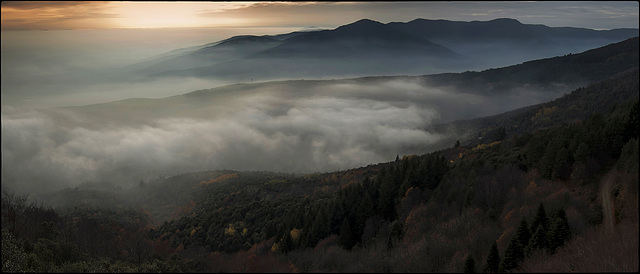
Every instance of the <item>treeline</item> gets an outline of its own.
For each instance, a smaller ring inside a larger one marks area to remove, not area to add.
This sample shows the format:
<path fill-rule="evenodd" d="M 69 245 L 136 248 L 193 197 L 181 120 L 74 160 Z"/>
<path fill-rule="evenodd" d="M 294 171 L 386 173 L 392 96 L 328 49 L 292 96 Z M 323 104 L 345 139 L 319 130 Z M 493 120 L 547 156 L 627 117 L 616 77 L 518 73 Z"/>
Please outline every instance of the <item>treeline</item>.
<path fill-rule="evenodd" d="M 386 227 L 398 219 L 397 210 L 398 203 L 408 189 L 414 187 L 421 187 L 432 190 L 436 187 L 448 169 L 445 159 L 437 154 L 406 157 L 382 168 L 376 179 L 366 177 L 361 181 L 347 185 L 337 192 L 321 192 L 314 195 L 309 195 L 310 190 L 300 189 L 297 195 L 287 187 L 288 192 L 284 197 L 277 199 L 267 199 L 268 193 L 273 193 L 275 189 L 295 185 L 314 185 L 310 177 L 282 176 L 274 178 L 255 177 L 256 183 L 246 176 L 236 179 L 243 181 L 244 189 L 231 194 L 213 190 L 226 184 L 212 185 L 206 200 L 211 202 L 199 207 L 196 215 L 167 223 L 151 233 L 153 238 L 171 239 L 175 245 L 189 246 L 195 244 L 203 246 L 208 250 L 234 252 L 240 250 L 247 250 L 256 243 L 276 237 L 274 250 L 285 253 L 295 248 L 313 247 L 321 240 L 333 234 L 341 235 L 343 246 L 349 249 L 357 244 L 362 244 L 362 238 L 373 238 L 379 233 L 380 227 Z"/>
<path fill-rule="evenodd" d="M 535 252 L 546 252 L 553 253 L 566 242 L 571 238 L 571 229 L 565 211 L 561 208 L 549 218 L 543 204 L 541 203 L 530 227 L 525 217 L 522 219 L 516 233 L 513 237 L 504 253 L 504 257 L 501 258 L 496 241 L 492 244 L 482 271 L 486 273 L 500 273 L 513 271 L 526 257 Z M 470 255 L 465 262 L 464 273 L 476 273 L 475 259 Z"/>
<path fill-rule="evenodd" d="M 48 207 L 29 202 L 27 197 L 3 192 L 2 201 L 2 272 L 130 272 L 187 271 L 188 267 L 182 267 L 175 261 L 162 259 L 158 254 L 162 254 L 163 243 L 154 243 L 145 237 L 145 233 L 149 228 L 147 216 L 135 210 L 127 209 L 83 208 L 71 209 L 61 214 Z"/>

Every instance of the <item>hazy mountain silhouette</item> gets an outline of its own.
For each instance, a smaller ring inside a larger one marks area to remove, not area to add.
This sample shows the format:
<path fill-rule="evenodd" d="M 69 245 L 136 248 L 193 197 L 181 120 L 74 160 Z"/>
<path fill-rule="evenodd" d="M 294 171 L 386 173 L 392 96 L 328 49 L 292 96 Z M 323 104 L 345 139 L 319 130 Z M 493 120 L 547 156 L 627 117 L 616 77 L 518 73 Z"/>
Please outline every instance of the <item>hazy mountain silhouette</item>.
<path fill-rule="evenodd" d="M 320 31 L 297 36 L 288 39 L 282 44 L 257 54 L 252 58 L 275 57 L 285 58 L 290 57 L 316 58 L 321 57 L 346 57 L 362 55 L 370 55 L 381 54 L 369 58 L 383 57 L 379 55 L 394 53 L 399 54 L 404 50 L 404 54 L 412 54 L 416 57 L 425 56 L 441 56 L 445 58 L 455 58 L 460 56 L 445 47 L 433 43 L 425 39 L 398 31 L 382 23 L 366 19 L 363 19 L 351 24 L 345 25 L 333 30 Z"/>
<path fill-rule="evenodd" d="M 524 24 L 514 19 L 502 18 L 489 21 L 473 21 L 469 22 L 417 19 L 406 23 L 396 22 L 385 24 L 367 19 L 341 26 L 336 29 L 261 36 L 239 36 L 206 45 L 186 53 L 184 51 L 172 58 L 165 57 L 162 61 L 138 70 L 138 73 L 155 77 L 172 76 L 212 78 L 239 81 L 307 78 L 320 79 L 354 77 L 372 75 L 414 75 L 475 70 L 507 66 L 531 60 L 580 52 L 637 36 L 638 29 L 592 30 L 592 29 Z"/>
<path fill-rule="evenodd" d="M 316 81 L 302 80 L 276 81 L 250 84 L 244 83 L 197 91 L 181 95 L 159 99 L 130 99 L 109 103 L 72 108 L 83 113 L 83 116 L 123 116 L 117 121 L 143 122 L 147 119 L 153 119 L 166 116 L 171 117 L 209 117 L 214 111 L 218 102 L 267 91 L 295 92 L 301 96 L 332 89 L 334 85 L 348 84 L 356 88 L 365 89 L 369 86 L 382 86 L 386 83 L 395 81 L 420 83 L 422 89 L 426 92 L 431 89 L 439 89 L 454 94 L 466 94 L 496 99 L 488 103 L 483 113 L 488 113 L 494 110 L 499 112 L 554 99 L 576 88 L 611 77 L 637 67 L 639 39 L 635 37 L 621 42 L 586 51 L 582 53 L 531 61 L 512 66 L 475 72 L 433 74 L 420 76 L 397 76 L 367 77 L 338 80 L 320 80 Z M 443 122 L 463 118 L 479 117 L 481 113 L 475 113 L 476 108 L 465 108 L 461 105 L 454 107 L 444 104 L 437 106 Z M 507 102 L 504 98 L 518 98 L 518 102 Z M 427 100 L 423 103 L 430 103 L 428 97 L 414 99 Z M 524 92 L 526 99 L 520 97 Z"/>
<path fill-rule="evenodd" d="M 172 71 L 161 74 L 161 76 L 171 75 L 244 79 L 251 78 L 261 79 L 278 78 L 359 76 L 366 75 L 399 74 L 411 73 L 417 70 L 426 71 L 437 67 L 439 72 L 444 68 L 452 68 L 460 62 L 468 63 L 468 59 L 443 46 L 431 42 L 423 38 L 399 31 L 379 22 L 365 19 L 335 29 L 304 33 L 293 35 L 272 47 L 248 55 L 239 59 L 183 71 Z M 221 47 L 221 43 L 213 47 Z"/>
<path fill-rule="evenodd" d="M 392 28 L 425 38 L 431 41 L 445 46 L 461 54 L 475 58 L 479 66 L 472 69 L 480 69 L 505 66 L 531 60 L 579 52 L 611 43 L 638 36 L 638 29 L 593 30 L 584 28 L 566 27 L 552 27 L 536 24 L 524 24 L 514 19 L 502 18 L 489 21 L 477 21 L 465 22 L 455 21 L 418 19 L 405 23 L 398 22 L 388 23 Z"/>
<path fill-rule="evenodd" d="M 274 38 L 263 36 L 244 35 L 242 36 L 237 36 L 215 43 L 211 43 L 196 49 L 192 49 L 185 54 L 183 51 L 179 51 L 174 54 L 169 54 L 168 56 L 136 65 L 135 69 L 144 71 L 146 73 L 155 73 L 170 70 L 176 70 L 189 69 L 194 67 L 207 66 L 244 57 L 251 54 L 274 47 L 282 42 Z"/>
<path fill-rule="evenodd" d="M 396 22 L 388 23 L 389 27 L 428 39 L 440 40 L 449 39 L 457 39 L 465 42 L 494 41 L 498 39 L 530 41 L 536 39 L 536 33 L 529 27 L 514 19 L 504 18 L 487 21 L 478 21 L 466 22 L 442 20 L 438 20 L 416 19 L 406 23 Z"/>

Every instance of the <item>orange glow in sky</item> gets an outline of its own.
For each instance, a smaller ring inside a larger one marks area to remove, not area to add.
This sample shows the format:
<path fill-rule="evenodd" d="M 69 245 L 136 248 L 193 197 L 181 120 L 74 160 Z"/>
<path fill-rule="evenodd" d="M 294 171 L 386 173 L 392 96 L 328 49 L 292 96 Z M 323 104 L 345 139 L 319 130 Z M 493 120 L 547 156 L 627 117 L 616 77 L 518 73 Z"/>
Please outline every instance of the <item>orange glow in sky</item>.
<path fill-rule="evenodd" d="M 232 10 L 253 5 L 256 2 L 102 2 L 90 2 L 22 1 L 2 2 L 2 29 L 81 29 L 104 28 L 158 28 L 181 27 L 224 27 L 257 24 L 250 17 L 244 18 L 236 13 L 232 16 L 226 16 L 225 11 Z"/>
<path fill-rule="evenodd" d="M 129 28 L 156 28 L 179 27 L 203 27 L 201 26 L 213 27 L 246 25 L 251 23 L 250 19 L 239 17 L 224 16 L 223 11 L 230 9 L 234 9 L 254 4 L 251 2 L 238 2 L 234 3 L 226 2 L 181 2 L 177 3 L 167 2 L 121 2 L 113 5 L 112 11 L 122 16 L 116 20 L 120 27 Z M 218 12 L 218 16 L 212 15 Z"/>
<path fill-rule="evenodd" d="M 83 29 L 142 28 L 208 27 L 310 27 L 333 28 L 365 18 L 383 22 L 406 22 L 419 18 L 452 20 L 456 21 L 491 20 L 498 18 L 513 18 L 527 24 L 541 24 L 560 27 L 583 27 L 597 29 L 638 28 L 638 1 L 632 1 L 432 1 L 384 2 L 240 2 L 180 2 L 72 1 L 2 1 L 1 6 L 1 30 Z"/>

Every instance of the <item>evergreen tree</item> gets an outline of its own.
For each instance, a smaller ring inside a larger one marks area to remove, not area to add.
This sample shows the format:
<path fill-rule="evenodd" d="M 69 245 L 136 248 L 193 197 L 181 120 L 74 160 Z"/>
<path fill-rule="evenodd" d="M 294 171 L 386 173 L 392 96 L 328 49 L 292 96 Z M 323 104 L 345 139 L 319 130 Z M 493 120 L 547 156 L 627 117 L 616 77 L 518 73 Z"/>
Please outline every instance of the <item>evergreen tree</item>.
<path fill-rule="evenodd" d="M 548 179 L 552 179 L 552 175 L 558 152 L 562 147 L 562 140 L 559 134 L 549 142 L 545 149 L 544 155 L 539 163 L 540 172 L 542 177 Z"/>
<path fill-rule="evenodd" d="M 349 221 L 348 218 L 345 218 L 342 224 L 340 229 L 340 233 L 339 237 L 340 243 L 345 249 L 349 250 L 355 245 L 357 241 L 354 238 L 354 232 L 352 226 Z"/>
<path fill-rule="evenodd" d="M 638 173 L 638 165 L 639 161 L 638 152 L 639 151 L 638 146 L 638 138 L 632 138 L 627 142 L 623 148 L 617 164 L 617 169 L 621 171 L 632 173 Z"/>
<path fill-rule="evenodd" d="M 395 203 L 398 189 L 399 185 L 394 182 L 394 176 L 388 174 L 385 178 L 381 178 L 380 190 L 380 194 L 379 198 L 378 205 L 380 212 L 383 216 L 389 220 L 394 220 L 396 216 Z"/>
<path fill-rule="evenodd" d="M 590 155 L 590 151 L 588 146 L 586 143 L 582 142 L 577 148 L 575 152 L 573 157 L 575 162 L 586 162 L 586 161 Z"/>
<path fill-rule="evenodd" d="M 570 175 L 570 156 L 569 150 L 563 147 L 556 153 L 556 155 L 553 166 L 552 175 L 552 179 L 567 179 Z"/>
<path fill-rule="evenodd" d="M 357 207 L 355 211 L 354 229 L 356 238 L 361 239 L 367 219 L 375 214 L 375 205 L 372 199 L 370 194 L 365 190 L 363 190 L 360 198 L 357 203 Z"/>
<path fill-rule="evenodd" d="M 531 237 L 531 232 L 530 232 L 526 218 L 523 218 L 518 228 L 516 235 L 516 237 L 523 248 L 527 246 Z"/>
<path fill-rule="evenodd" d="M 394 220 L 389 226 L 389 232 L 390 238 L 397 240 L 398 240 L 402 239 L 403 233 L 403 223 L 398 220 Z"/>
<path fill-rule="evenodd" d="M 535 232 L 532 236 L 526 251 L 529 253 L 534 250 L 542 248 L 546 248 L 548 246 L 547 242 L 546 231 L 541 223 L 540 225 L 538 225 Z"/>
<path fill-rule="evenodd" d="M 543 228 L 545 232 L 545 234 L 548 229 L 548 223 L 549 223 L 543 203 L 540 203 L 540 204 L 537 210 L 536 216 L 535 216 L 532 224 L 532 228 L 537 228 L 541 224 Z"/>
<path fill-rule="evenodd" d="M 499 252 L 497 247 L 497 243 L 494 241 L 491 248 L 484 267 L 484 272 L 489 273 L 498 273 L 499 271 L 500 259 Z"/>
<path fill-rule="evenodd" d="M 517 237 L 514 237 L 511 241 L 508 247 L 505 252 L 504 258 L 499 266 L 500 272 L 510 271 L 516 268 L 523 259 L 524 255 L 523 247 L 521 246 Z"/>
<path fill-rule="evenodd" d="M 623 132 L 624 139 L 622 140 L 628 141 L 629 139 L 638 138 L 640 137 L 640 117 L 638 116 L 640 112 L 639 102 L 637 100 L 631 108 L 627 116 L 624 121 L 624 134 Z"/>
<path fill-rule="evenodd" d="M 570 239 L 571 234 L 569 224 L 564 210 L 561 209 L 557 212 L 548 234 L 548 247 L 553 254 L 557 248 L 561 246 Z"/>
<path fill-rule="evenodd" d="M 476 273 L 475 268 L 475 262 L 472 256 L 470 256 L 470 254 L 465 262 L 464 269 L 464 273 Z"/>

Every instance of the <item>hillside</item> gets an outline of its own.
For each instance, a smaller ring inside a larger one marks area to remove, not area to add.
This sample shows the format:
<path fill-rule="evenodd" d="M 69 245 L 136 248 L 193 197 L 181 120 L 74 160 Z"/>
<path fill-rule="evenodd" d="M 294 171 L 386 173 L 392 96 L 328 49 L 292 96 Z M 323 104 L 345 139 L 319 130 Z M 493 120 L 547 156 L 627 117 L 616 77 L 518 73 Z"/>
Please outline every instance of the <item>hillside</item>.
<path fill-rule="evenodd" d="M 596 82 L 583 88 L 579 88 L 568 94 L 555 100 L 492 116 L 443 124 L 436 125 L 432 127 L 437 130 L 456 132 L 465 132 L 470 133 L 465 137 L 460 139 L 461 143 L 471 145 L 488 142 L 498 141 L 506 136 L 521 135 L 560 124 L 577 123 L 586 120 L 592 113 L 600 113 L 612 110 L 621 102 L 633 101 L 638 99 L 638 67 L 605 80 Z M 610 91 L 603 94 L 603 90 Z"/>
<path fill-rule="evenodd" d="M 480 92 L 493 93 L 509 90 L 523 86 L 532 86 L 542 90 L 553 90 L 555 86 L 571 82 L 575 88 L 595 81 L 603 80 L 622 72 L 637 67 L 639 40 L 637 36 L 623 41 L 580 53 L 525 62 L 520 64 L 502 68 L 490 69 L 479 72 L 451 73 L 439 74 L 425 76 L 425 81 L 434 86 L 454 86 L 456 90 L 476 90 Z"/>

